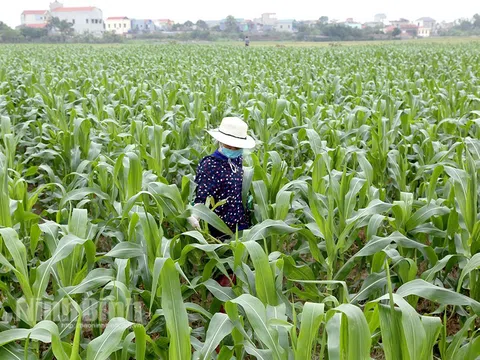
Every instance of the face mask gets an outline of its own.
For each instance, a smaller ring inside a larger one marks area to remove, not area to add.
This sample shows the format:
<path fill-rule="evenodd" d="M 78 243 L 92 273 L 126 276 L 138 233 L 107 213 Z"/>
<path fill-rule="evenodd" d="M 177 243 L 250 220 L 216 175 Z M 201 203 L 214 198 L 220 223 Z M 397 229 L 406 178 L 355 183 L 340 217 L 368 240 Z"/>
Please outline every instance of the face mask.
<path fill-rule="evenodd" d="M 222 154 L 231 159 L 237 158 L 243 155 L 243 149 L 234 150 L 225 148 L 226 147 L 222 147 L 221 150 Z"/>

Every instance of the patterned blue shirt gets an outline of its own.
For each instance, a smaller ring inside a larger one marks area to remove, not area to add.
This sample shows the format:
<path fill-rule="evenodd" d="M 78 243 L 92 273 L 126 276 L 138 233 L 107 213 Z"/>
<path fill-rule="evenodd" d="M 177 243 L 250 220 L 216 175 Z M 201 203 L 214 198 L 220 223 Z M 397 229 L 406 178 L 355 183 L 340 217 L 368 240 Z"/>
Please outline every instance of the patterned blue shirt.
<path fill-rule="evenodd" d="M 214 211 L 226 224 L 235 233 L 238 224 L 238 231 L 249 228 L 249 222 L 242 201 L 242 188 L 243 176 L 242 157 L 230 159 L 231 165 L 227 157 L 217 150 L 213 154 L 202 159 L 198 167 L 195 181 L 197 185 L 197 191 L 194 203 L 205 203 L 208 196 L 212 196 L 216 204 L 222 200 L 226 200 L 225 204 L 216 208 Z"/>

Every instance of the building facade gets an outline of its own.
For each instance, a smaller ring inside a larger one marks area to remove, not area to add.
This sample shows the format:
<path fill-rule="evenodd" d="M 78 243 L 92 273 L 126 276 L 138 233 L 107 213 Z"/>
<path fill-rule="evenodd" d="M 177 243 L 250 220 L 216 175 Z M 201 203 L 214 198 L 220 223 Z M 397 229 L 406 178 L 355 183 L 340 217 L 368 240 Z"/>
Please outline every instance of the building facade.
<path fill-rule="evenodd" d="M 103 14 L 102 10 L 96 7 L 64 7 L 62 3 L 56 1 L 50 5 L 50 17 L 57 17 L 60 21 L 64 20 L 72 24 L 72 27 L 75 33 L 80 34 L 90 33 L 96 35 L 100 35 L 104 32 Z"/>
<path fill-rule="evenodd" d="M 106 31 L 114 33 L 118 35 L 125 35 L 131 32 L 132 28 L 132 22 L 129 18 L 125 16 L 120 16 L 122 17 L 110 17 L 106 19 L 105 24 L 105 29 Z"/>
<path fill-rule="evenodd" d="M 281 32 L 292 32 L 294 31 L 293 26 L 293 20 L 289 20 L 288 19 L 284 20 L 277 20 L 275 26 L 275 30 Z"/>
<path fill-rule="evenodd" d="M 24 26 L 35 28 L 42 28 L 46 27 L 48 20 L 48 14 L 49 14 L 48 10 L 26 10 L 22 12 L 21 17 L 21 25 Z"/>
<path fill-rule="evenodd" d="M 407 24 L 410 24 L 410 21 L 408 19 L 400 18 L 402 19 L 390 21 L 390 25 L 394 27 L 399 27 L 403 26 Z"/>
<path fill-rule="evenodd" d="M 153 20 L 156 30 L 163 31 L 167 31 L 171 30 L 174 24 L 174 21 L 169 19 L 155 19 L 157 20 Z"/>
<path fill-rule="evenodd" d="M 436 20 L 432 18 L 428 17 L 423 17 L 419 19 L 418 19 L 415 21 L 416 25 L 420 28 L 424 28 L 433 29 L 435 28 Z"/>
<path fill-rule="evenodd" d="M 261 24 L 265 26 L 270 26 L 274 27 L 277 22 L 277 18 L 271 17 L 277 14 L 274 13 L 262 13 L 260 19 L 256 19 L 253 21 Z"/>
<path fill-rule="evenodd" d="M 155 25 L 153 20 L 147 19 L 132 19 L 131 22 L 131 31 L 134 33 L 149 33 L 155 31 Z"/>
<path fill-rule="evenodd" d="M 418 36 L 421 37 L 429 37 L 435 33 L 436 31 L 436 20 L 432 18 L 428 17 L 423 17 L 421 18 L 416 20 L 415 23 L 418 27 Z"/>
<path fill-rule="evenodd" d="M 417 31 L 417 36 L 420 37 L 430 37 L 432 32 L 432 29 L 428 28 L 420 27 Z"/>

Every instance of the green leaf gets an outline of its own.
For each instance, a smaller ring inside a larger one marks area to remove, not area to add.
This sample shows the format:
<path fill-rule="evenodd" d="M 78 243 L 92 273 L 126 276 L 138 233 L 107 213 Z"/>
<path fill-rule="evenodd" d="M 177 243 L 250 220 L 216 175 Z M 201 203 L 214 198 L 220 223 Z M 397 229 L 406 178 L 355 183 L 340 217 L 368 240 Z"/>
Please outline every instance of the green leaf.
<path fill-rule="evenodd" d="M 440 216 L 448 214 L 451 211 L 445 207 L 439 206 L 433 203 L 430 203 L 421 208 L 414 213 L 406 223 L 406 228 L 408 232 L 414 229 L 425 222 L 425 221 L 434 216 Z"/>
<path fill-rule="evenodd" d="M 72 190 L 71 192 L 67 193 L 65 197 L 63 197 L 59 205 L 59 208 L 63 208 L 67 202 L 74 201 L 84 200 L 86 198 L 90 195 L 94 195 L 98 198 L 103 200 L 107 199 L 108 195 L 99 190 L 92 188 L 84 188 L 80 189 Z"/>
<path fill-rule="evenodd" d="M 67 235 L 62 238 L 58 244 L 56 249 L 51 258 L 41 264 L 37 269 L 36 279 L 33 285 L 34 294 L 38 299 L 42 298 L 47 287 L 51 272 L 55 264 L 69 256 L 77 245 L 82 245 L 88 240 L 77 237 L 73 235 Z"/>
<path fill-rule="evenodd" d="M 397 290 L 396 294 L 402 297 L 405 297 L 410 295 L 414 295 L 425 298 L 443 305 L 471 306 L 473 311 L 478 315 L 480 312 L 480 303 L 464 295 L 460 294 L 448 289 L 433 285 L 421 279 L 415 279 L 403 285 Z"/>
<path fill-rule="evenodd" d="M 99 268 L 98 269 L 94 269 L 90 272 L 87 275 L 79 285 L 62 288 L 58 292 L 71 295 L 74 294 L 81 294 L 97 289 L 114 280 L 115 278 L 113 269 Z"/>
<path fill-rule="evenodd" d="M 464 341 L 467 334 L 472 324 L 477 318 L 477 316 L 470 316 L 466 321 L 464 325 L 453 337 L 447 349 L 446 356 L 447 359 L 454 359 L 457 355 L 461 346 Z"/>
<path fill-rule="evenodd" d="M 107 257 L 127 259 L 144 256 L 145 252 L 143 248 L 140 244 L 129 242 L 121 242 L 106 254 L 103 256 Z"/>
<path fill-rule="evenodd" d="M 15 266 L 18 271 L 27 278 L 28 278 L 27 258 L 26 253 L 26 249 L 23 243 L 19 239 L 17 234 L 15 230 L 11 228 L 4 228 L 0 230 L 0 234 L 2 237 L 6 246 L 14 261 Z"/>
<path fill-rule="evenodd" d="M 258 297 L 263 303 L 274 306 L 278 304 L 278 299 L 275 287 L 275 278 L 269 263 L 269 260 L 267 255 L 261 246 L 257 243 L 253 241 L 248 241 L 243 243 L 247 250 L 253 263 L 255 270 L 255 285 Z"/>
<path fill-rule="evenodd" d="M 240 305 L 244 310 L 251 326 L 257 337 L 262 343 L 266 345 L 268 349 L 272 351 L 274 358 L 279 359 L 285 359 L 286 352 L 278 344 L 278 332 L 267 325 L 266 312 L 265 307 L 260 300 L 248 294 L 244 294 L 237 298 L 232 300 L 230 302 Z"/>
<path fill-rule="evenodd" d="M 183 301 L 178 272 L 172 259 L 167 259 L 164 264 L 161 273 L 162 299 L 162 307 L 166 321 L 166 324 L 170 342 L 169 345 L 169 360 L 180 360 L 189 359 L 191 356 L 190 331 L 188 318 L 185 306 Z"/>
<path fill-rule="evenodd" d="M 135 339 L 136 355 L 135 359 L 138 360 L 143 360 L 145 359 L 146 349 L 146 345 L 147 337 L 145 327 L 140 324 L 136 324 L 132 326 L 135 334 Z"/>
<path fill-rule="evenodd" d="M 462 271 L 459 279 L 457 288 L 457 292 L 460 292 L 465 276 L 466 276 L 474 270 L 480 267 L 480 253 L 476 253 L 471 259 L 470 258 Z"/>
<path fill-rule="evenodd" d="M 346 342 L 341 341 L 341 346 L 345 347 L 340 351 L 346 355 L 345 359 L 369 359 L 371 343 L 371 337 L 368 324 L 361 309 L 351 304 L 343 304 L 328 312 L 338 312 L 343 313 L 348 322 L 342 320 L 341 327 L 342 339 L 347 339 Z"/>
<path fill-rule="evenodd" d="M 133 325 L 132 323 L 123 318 L 117 317 L 110 320 L 105 329 L 102 335 L 96 338 L 89 343 L 87 347 L 87 360 L 107 360 L 113 352 L 119 350 L 123 335 L 126 329 Z"/>
<path fill-rule="evenodd" d="M 221 232 L 228 235 L 233 236 L 233 232 L 230 229 L 214 212 L 209 209 L 203 204 L 196 204 L 192 209 L 192 215 L 196 216 L 210 225 Z"/>
<path fill-rule="evenodd" d="M 295 232 L 299 230 L 288 225 L 284 222 L 279 220 L 271 220 L 269 219 L 258 224 L 253 227 L 249 230 L 244 230 L 244 236 L 242 240 L 244 242 L 261 240 L 268 237 L 272 235 L 283 234 L 290 234 Z"/>
<path fill-rule="evenodd" d="M 199 360 L 205 360 L 210 359 L 211 355 L 215 350 L 215 349 L 225 337 L 231 333 L 234 327 L 227 314 L 216 313 L 211 320 L 209 324 L 208 330 L 206 334 L 206 338 L 205 343 L 200 353 Z"/>
<path fill-rule="evenodd" d="M 317 340 L 321 323 L 324 316 L 324 304 L 319 304 L 307 302 L 304 305 L 301 317 L 301 322 L 300 331 L 297 342 L 297 347 L 295 353 L 295 359 L 312 359 L 312 350 L 313 349 Z"/>
<path fill-rule="evenodd" d="M 236 296 L 231 287 L 223 287 L 216 281 L 212 279 L 209 279 L 202 284 L 212 293 L 214 297 L 223 302 L 229 301 L 235 298 Z"/>

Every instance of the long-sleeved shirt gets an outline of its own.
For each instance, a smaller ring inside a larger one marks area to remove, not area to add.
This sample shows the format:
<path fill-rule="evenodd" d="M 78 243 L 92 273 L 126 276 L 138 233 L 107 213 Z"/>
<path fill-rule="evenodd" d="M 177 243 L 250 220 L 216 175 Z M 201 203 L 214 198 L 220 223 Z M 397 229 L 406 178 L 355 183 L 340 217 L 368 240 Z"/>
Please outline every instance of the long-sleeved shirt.
<path fill-rule="evenodd" d="M 198 167 L 195 181 L 197 185 L 197 191 L 194 203 L 205 203 L 208 196 L 212 196 L 216 203 L 226 199 L 226 203 L 216 208 L 214 211 L 234 233 L 238 226 L 238 230 L 246 230 L 249 226 L 249 222 L 242 201 L 242 190 L 243 176 L 242 157 L 230 159 L 217 150 L 212 154 L 202 159 Z M 211 235 L 222 235 L 214 231 Z"/>

